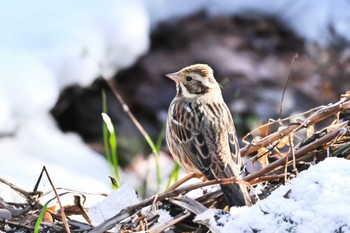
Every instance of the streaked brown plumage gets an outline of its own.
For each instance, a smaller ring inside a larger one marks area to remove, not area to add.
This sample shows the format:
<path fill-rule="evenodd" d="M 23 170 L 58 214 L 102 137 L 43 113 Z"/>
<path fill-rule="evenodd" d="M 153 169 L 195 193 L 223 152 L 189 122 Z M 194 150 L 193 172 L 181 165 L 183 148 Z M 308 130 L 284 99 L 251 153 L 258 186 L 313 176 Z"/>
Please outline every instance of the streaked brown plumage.
<path fill-rule="evenodd" d="M 186 67 L 175 73 L 165 75 L 176 82 L 177 94 L 171 103 L 169 108 L 166 133 L 166 140 L 171 153 L 175 161 L 181 165 L 188 172 L 194 172 L 198 175 L 204 175 L 207 179 L 212 180 L 218 178 L 228 178 L 240 175 L 241 164 L 241 160 L 238 143 L 232 117 L 229 110 L 222 97 L 221 90 L 219 85 L 214 78 L 212 69 L 208 65 L 202 64 L 197 64 Z M 227 201 L 230 206 L 237 206 L 250 205 L 250 200 L 247 189 L 244 185 L 232 184 L 220 185 Z"/>

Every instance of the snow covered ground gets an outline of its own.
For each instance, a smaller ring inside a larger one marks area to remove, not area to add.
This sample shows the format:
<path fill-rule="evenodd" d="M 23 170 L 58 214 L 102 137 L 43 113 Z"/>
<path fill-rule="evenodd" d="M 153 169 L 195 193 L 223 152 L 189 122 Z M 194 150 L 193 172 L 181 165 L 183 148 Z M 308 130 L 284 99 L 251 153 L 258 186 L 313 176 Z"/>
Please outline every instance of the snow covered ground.
<path fill-rule="evenodd" d="M 331 25 L 335 32 L 350 40 L 350 3 L 345 0 L 338 0 L 337 4 L 324 0 L 316 2 L 288 0 L 278 2 L 270 0 L 259 1 L 245 0 L 236 1 L 216 0 L 195 0 L 191 1 L 141 0 L 124 1 L 120 0 L 90 1 L 73 1 L 63 0 L 55 2 L 49 2 L 41 0 L 25 1 L 14 0 L 3 3 L 0 9 L 0 161 L 0 177 L 10 181 L 27 190 L 32 188 L 42 166 L 46 165 L 56 186 L 83 190 L 103 192 L 109 190 L 108 167 L 103 158 L 85 146 L 79 136 L 71 133 L 62 133 L 48 112 L 55 104 L 62 89 L 72 84 L 89 85 L 100 73 L 109 78 L 120 69 L 131 65 L 138 57 L 148 51 L 150 30 L 161 21 L 185 16 L 203 8 L 212 15 L 244 13 L 249 10 L 255 10 L 268 14 L 277 16 L 308 41 L 317 42 L 323 45 L 328 44 L 330 37 L 328 29 Z M 0 196 L 5 191 L 0 188 Z"/>
<path fill-rule="evenodd" d="M 219 228 L 224 232 L 259 232 L 263 233 L 278 232 L 303 232 L 307 233 L 316 232 L 320 233 L 337 232 L 350 232 L 350 161 L 338 158 L 329 158 L 307 170 L 300 173 L 298 177 L 292 180 L 289 184 L 280 187 L 276 190 L 267 198 L 257 203 L 253 207 L 231 208 L 231 215 L 223 215 L 216 222 L 213 217 L 217 211 L 209 210 L 196 218 L 200 219 L 208 219 L 214 224 L 221 223 L 223 226 Z"/>

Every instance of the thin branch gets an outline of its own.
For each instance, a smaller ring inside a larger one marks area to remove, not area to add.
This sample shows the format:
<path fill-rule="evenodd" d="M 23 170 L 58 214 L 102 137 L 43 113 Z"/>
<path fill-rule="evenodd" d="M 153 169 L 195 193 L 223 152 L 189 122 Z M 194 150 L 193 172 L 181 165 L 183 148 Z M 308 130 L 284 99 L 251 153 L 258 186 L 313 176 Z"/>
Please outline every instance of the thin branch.
<path fill-rule="evenodd" d="M 8 186 L 19 194 L 26 199 L 32 201 L 34 201 L 32 197 L 32 195 L 33 193 L 28 192 L 20 188 L 14 184 L 0 177 L 0 182 Z"/>
<path fill-rule="evenodd" d="M 290 149 L 291 149 L 292 158 L 293 166 L 293 170 L 297 176 L 298 172 L 296 165 L 295 150 L 293 141 L 291 135 L 288 136 L 288 137 Z"/>
<path fill-rule="evenodd" d="M 309 114 L 313 112 L 317 112 L 319 110 L 324 108 L 324 106 L 321 106 L 314 108 L 302 113 L 301 113 L 291 116 L 282 119 L 278 119 L 278 121 L 274 120 L 268 120 L 270 121 L 266 123 L 262 125 L 261 125 L 254 129 L 250 132 L 245 135 L 242 139 L 243 142 L 247 144 L 249 143 L 245 140 L 250 136 L 252 136 L 254 132 L 259 131 L 263 128 L 269 126 L 273 125 L 277 123 L 279 123 L 279 124 L 283 122 L 291 120 L 293 118 L 303 117 L 304 116 Z"/>
<path fill-rule="evenodd" d="M 64 212 L 64 209 L 60 200 L 59 196 L 55 187 L 45 166 L 44 165 L 43 169 L 47 176 L 49 182 L 54 192 L 57 199 L 58 203 L 60 207 L 60 212 L 62 217 L 62 221 L 65 227 L 66 232 L 69 233 L 70 233 L 70 231 L 66 216 Z"/>
<path fill-rule="evenodd" d="M 138 129 L 142 135 L 146 138 L 150 137 L 149 136 L 149 134 L 147 133 L 139 122 L 130 110 L 128 106 L 123 99 L 115 87 L 114 82 L 112 79 L 105 79 L 105 80 L 112 92 L 120 103 L 121 104 L 124 111 L 129 117 Z"/>
<path fill-rule="evenodd" d="M 176 182 L 170 187 L 169 186 L 168 191 L 173 190 L 177 188 L 183 184 L 184 183 L 191 179 L 196 177 L 196 174 L 193 172 L 188 174 L 187 175 Z"/>
<path fill-rule="evenodd" d="M 347 130 L 346 126 L 341 128 L 337 129 L 327 134 L 315 141 L 301 148 L 295 152 L 295 156 L 297 159 L 302 156 L 314 150 L 337 137 L 338 135 L 342 135 Z M 249 182 L 264 175 L 265 174 L 283 165 L 287 157 L 288 158 L 288 160 L 292 159 L 292 154 L 287 154 L 287 155 L 281 158 L 265 167 L 258 171 L 243 178 L 243 180 Z"/>
<path fill-rule="evenodd" d="M 291 63 L 291 65 L 287 79 L 287 80 L 284 87 L 282 94 L 280 105 L 279 117 L 277 118 L 280 119 L 281 117 L 281 116 L 283 109 L 283 103 L 285 94 L 289 81 L 291 77 L 291 75 L 294 65 L 295 61 L 298 57 L 298 53 L 296 54 L 295 54 Z"/>
<path fill-rule="evenodd" d="M 306 128 L 309 124 L 314 124 L 323 120 L 335 114 L 340 111 L 345 111 L 350 109 L 350 95 L 345 97 L 336 103 L 325 107 L 320 109 L 304 121 L 300 123 L 294 123 L 267 136 L 256 142 L 250 144 L 244 147 L 240 151 L 243 157 L 250 154 L 271 143 L 279 139 L 284 137 L 293 132 L 301 128 Z"/>
<path fill-rule="evenodd" d="M 113 79 L 104 79 L 114 95 L 122 106 L 123 110 L 129 117 L 135 125 L 147 142 L 151 148 L 153 153 L 154 153 L 156 161 L 158 188 L 159 188 L 161 182 L 160 165 L 159 157 L 159 153 L 156 149 L 154 144 L 149 135 L 136 118 L 130 110 L 128 106 L 123 99 L 116 88 Z"/>
<path fill-rule="evenodd" d="M 251 185 L 255 185 L 259 183 L 267 182 L 279 179 L 285 178 L 285 175 L 283 174 L 278 174 L 276 175 L 268 175 L 260 177 L 254 180 L 249 182 Z"/>
<path fill-rule="evenodd" d="M 285 162 L 284 167 L 284 180 L 286 183 L 287 179 L 287 175 L 288 161 L 289 160 L 288 156 L 285 156 L 284 158 Z"/>

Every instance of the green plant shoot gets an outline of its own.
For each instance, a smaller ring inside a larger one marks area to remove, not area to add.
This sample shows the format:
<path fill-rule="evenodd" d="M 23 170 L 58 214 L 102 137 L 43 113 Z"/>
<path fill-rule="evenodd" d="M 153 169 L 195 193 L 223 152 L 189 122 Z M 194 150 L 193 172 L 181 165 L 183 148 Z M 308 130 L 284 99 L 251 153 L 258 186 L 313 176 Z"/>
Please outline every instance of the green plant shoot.
<path fill-rule="evenodd" d="M 35 233 L 39 233 L 39 228 L 42 221 L 47 208 L 49 203 L 46 203 L 43 207 L 37 220 L 35 225 L 34 232 Z"/>
<path fill-rule="evenodd" d="M 174 167 L 168 181 L 166 188 L 167 189 L 174 183 L 178 180 L 178 177 L 180 168 L 179 164 L 175 163 Z"/>
<path fill-rule="evenodd" d="M 117 147 L 117 140 L 113 124 L 110 118 L 107 114 L 107 106 L 106 95 L 104 91 L 102 91 L 102 101 L 103 111 L 101 115 L 102 115 L 103 123 L 103 138 L 105 151 L 108 163 L 109 163 L 112 174 L 114 174 L 115 180 L 116 181 L 112 183 L 113 188 L 117 188 L 119 187 L 121 183 L 121 179 L 120 179 L 118 162 Z"/>
<path fill-rule="evenodd" d="M 120 180 L 118 164 L 117 147 L 117 141 L 115 132 L 113 124 L 110 118 L 106 113 L 103 113 L 101 114 L 105 125 L 106 125 L 109 135 L 108 141 L 108 145 L 110 152 L 110 157 L 111 161 L 108 161 L 111 163 L 114 170 L 114 174 L 118 185 L 119 186 L 121 182 Z"/>

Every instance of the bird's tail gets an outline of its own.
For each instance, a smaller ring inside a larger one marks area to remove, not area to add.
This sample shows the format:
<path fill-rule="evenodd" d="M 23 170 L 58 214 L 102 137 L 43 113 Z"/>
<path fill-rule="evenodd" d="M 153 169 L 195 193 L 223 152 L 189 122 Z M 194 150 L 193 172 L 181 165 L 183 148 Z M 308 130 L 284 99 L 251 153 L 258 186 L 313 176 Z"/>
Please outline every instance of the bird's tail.
<path fill-rule="evenodd" d="M 227 202 L 229 206 L 246 206 L 244 205 L 250 206 L 251 204 L 251 200 L 246 186 L 242 184 L 240 185 L 236 183 L 234 183 L 230 184 L 220 185 L 223 193 Z"/>

